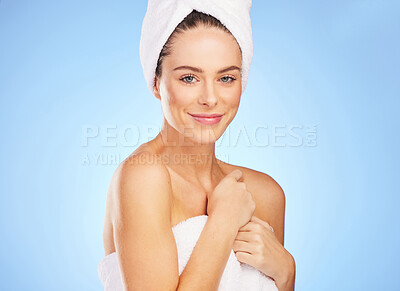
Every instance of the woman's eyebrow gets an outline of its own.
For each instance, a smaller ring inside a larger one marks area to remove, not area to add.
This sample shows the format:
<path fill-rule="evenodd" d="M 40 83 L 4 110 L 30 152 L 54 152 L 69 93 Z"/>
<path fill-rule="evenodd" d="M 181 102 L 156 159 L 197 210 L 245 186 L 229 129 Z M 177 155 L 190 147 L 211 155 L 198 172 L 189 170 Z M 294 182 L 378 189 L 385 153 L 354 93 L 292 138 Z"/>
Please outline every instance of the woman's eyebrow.
<path fill-rule="evenodd" d="M 204 71 L 202 69 L 195 67 L 184 65 L 185 66 L 180 66 L 173 69 L 173 71 L 180 70 L 191 70 L 198 73 L 204 73 Z M 218 74 L 233 70 L 237 70 L 241 71 L 241 68 L 240 68 L 236 66 L 230 66 L 228 67 L 227 67 L 218 71 L 217 74 Z"/>

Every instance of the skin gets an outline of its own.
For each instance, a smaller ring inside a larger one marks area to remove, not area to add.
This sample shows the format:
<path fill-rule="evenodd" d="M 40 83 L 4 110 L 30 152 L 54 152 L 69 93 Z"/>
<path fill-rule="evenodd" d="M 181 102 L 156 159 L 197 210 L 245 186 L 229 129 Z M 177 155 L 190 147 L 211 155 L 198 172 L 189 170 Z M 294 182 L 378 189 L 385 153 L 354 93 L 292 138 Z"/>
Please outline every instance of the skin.
<path fill-rule="evenodd" d="M 252 219 L 238 231 L 233 245 L 233 249 L 238 260 L 254 267 L 274 279 L 279 290 L 294 290 L 295 268 L 294 259 L 284 247 L 284 228 L 285 196 L 279 184 L 267 174 L 243 167 L 222 162 L 215 157 L 215 143 L 222 135 L 238 111 L 242 91 L 240 70 L 241 66 L 241 54 L 238 44 L 231 35 L 219 29 L 201 26 L 178 35 L 174 43 L 172 54 L 164 59 L 161 78 L 155 77 L 154 95 L 161 103 L 164 117 L 161 131 L 154 139 L 140 146 L 130 157 L 134 157 L 146 153 L 159 157 L 167 169 L 171 178 L 172 191 L 171 218 L 171 227 L 190 217 L 206 214 L 207 208 L 207 197 L 227 174 L 236 169 L 241 170 L 248 190 L 252 193 L 256 206 Z M 106 213 L 103 237 L 106 255 L 115 251 L 114 232 L 111 220 L 115 211 L 113 193 L 118 182 L 113 176 L 107 197 Z M 220 113 L 225 114 L 217 125 L 203 125 L 194 120 L 188 113 Z M 200 70 L 193 69 L 173 70 L 181 66 L 190 66 Z M 236 67 L 240 69 L 231 69 L 221 73 L 217 72 L 228 67 Z"/>

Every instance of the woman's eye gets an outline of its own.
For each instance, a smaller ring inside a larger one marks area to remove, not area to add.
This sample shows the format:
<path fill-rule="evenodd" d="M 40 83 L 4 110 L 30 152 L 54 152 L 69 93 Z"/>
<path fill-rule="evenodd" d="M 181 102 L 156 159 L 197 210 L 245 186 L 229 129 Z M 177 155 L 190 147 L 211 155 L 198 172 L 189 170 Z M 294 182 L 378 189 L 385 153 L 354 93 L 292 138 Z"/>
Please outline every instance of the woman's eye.
<path fill-rule="evenodd" d="M 194 83 L 192 82 L 193 80 L 194 78 L 195 80 L 194 76 L 190 75 L 188 76 L 186 76 L 180 79 L 181 80 L 182 80 L 186 83 Z"/>
<path fill-rule="evenodd" d="M 229 76 L 225 76 L 220 79 L 224 82 L 222 83 L 230 83 L 234 81 L 235 80 L 237 79 L 234 78 Z M 224 81 L 225 80 L 227 81 Z"/>

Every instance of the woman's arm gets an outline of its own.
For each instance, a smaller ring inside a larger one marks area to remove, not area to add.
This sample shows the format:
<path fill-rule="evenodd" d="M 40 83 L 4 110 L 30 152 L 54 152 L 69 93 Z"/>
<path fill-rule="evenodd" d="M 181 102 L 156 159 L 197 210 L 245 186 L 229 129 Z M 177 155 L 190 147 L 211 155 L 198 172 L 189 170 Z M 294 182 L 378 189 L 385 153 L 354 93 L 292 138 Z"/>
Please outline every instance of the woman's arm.
<path fill-rule="evenodd" d="M 138 155 L 125 160 L 118 168 L 113 179 L 114 208 L 112 218 L 114 230 L 114 242 L 119 261 L 124 290 L 128 291 L 139 290 L 176 290 L 179 281 L 178 258 L 175 240 L 170 225 L 170 189 L 168 171 L 158 164 L 151 161 L 147 153 Z"/>
<path fill-rule="evenodd" d="M 241 228 L 239 230 L 233 246 L 236 255 L 239 261 L 249 264 L 274 279 L 277 286 L 280 291 L 293 291 L 295 283 L 295 261 L 292 255 L 283 247 L 284 241 L 285 205 L 286 203 L 285 194 L 279 184 L 270 176 L 261 172 L 253 172 L 252 176 L 248 177 L 253 179 L 249 184 L 258 186 L 252 190 L 256 193 L 255 197 L 257 206 L 254 214 L 250 222 Z M 274 227 L 271 233 L 270 226 Z"/>
<path fill-rule="evenodd" d="M 286 199 L 284 191 L 281 187 L 273 178 L 266 174 L 263 174 L 264 190 L 263 196 L 264 200 L 262 205 L 263 209 L 260 213 L 261 219 L 269 223 L 273 227 L 275 236 L 284 248 L 284 236 L 285 214 Z M 295 261 L 293 257 L 287 250 L 283 248 L 282 262 L 281 263 L 277 273 L 274 275 L 274 279 L 279 291 L 293 291 L 295 287 Z"/>
<path fill-rule="evenodd" d="M 289 258 L 285 268 L 283 268 L 281 272 L 274 279 L 276 284 L 279 291 L 293 291 L 295 287 L 295 261 L 293 257 L 289 254 L 288 258 Z"/>
<path fill-rule="evenodd" d="M 224 270 L 230 254 L 237 231 L 233 228 L 227 225 L 225 226 L 223 221 L 218 219 L 217 217 L 209 216 L 205 226 L 186 266 L 180 277 L 179 286 L 178 290 L 217 290 Z"/>
<path fill-rule="evenodd" d="M 136 156 L 124 162 L 117 171 L 114 187 L 116 211 L 113 220 L 115 231 L 115 243 L 125 290 L 217 290 L 231 250 L 237 232 L 231 227 L 223 227 L 226 223 L 218 217 L 209 217 L 189 260 L 180 277 L 179 276 L 177 248 L 170 223 L 172 190 L 168 171 L 163 165 L 155 164 L 153 158 Z M 149 155 L 147 152 L 142 155 Z"/>

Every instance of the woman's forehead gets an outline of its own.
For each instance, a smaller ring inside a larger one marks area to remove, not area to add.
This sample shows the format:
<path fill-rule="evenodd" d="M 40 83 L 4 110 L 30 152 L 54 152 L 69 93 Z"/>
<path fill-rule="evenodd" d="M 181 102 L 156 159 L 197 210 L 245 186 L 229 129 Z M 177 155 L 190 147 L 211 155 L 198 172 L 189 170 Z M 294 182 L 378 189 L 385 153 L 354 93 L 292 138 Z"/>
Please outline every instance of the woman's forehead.
<path fill-rule="evenodd" d="M 171 67 L 188 66 L 194 67 L 206 70 L 204 67 L 208 67 L 215 71 L 216 67 L 219 71 L 222 67 L 233 66 L 241 67 L 241 54 L 240 49 L 234 38 L 224 31 L 220 31 L 219 34 L 205 32 L 205 31 L 199 33 L 199 31 L 190 34 L 190 31 L 185 31 L 185 34 L 182 34 L 180 38 L 175 40 L 172 46 L 170 55 L 166 58 L 167 66 Z"/>
<path fill-rule="evenodd" d="M 229 33 L 218 28 L 212 27 L 208 27 L 201 26 L 194 28 L 175 34 L 175 38 L 172 45 L 190 46 L 194 46 L 198 47 L 199 45 L 205 47 L 212 45 L 223 45 L 221 44 L 230 45 L 237 44 L 235 38 Z"/>

